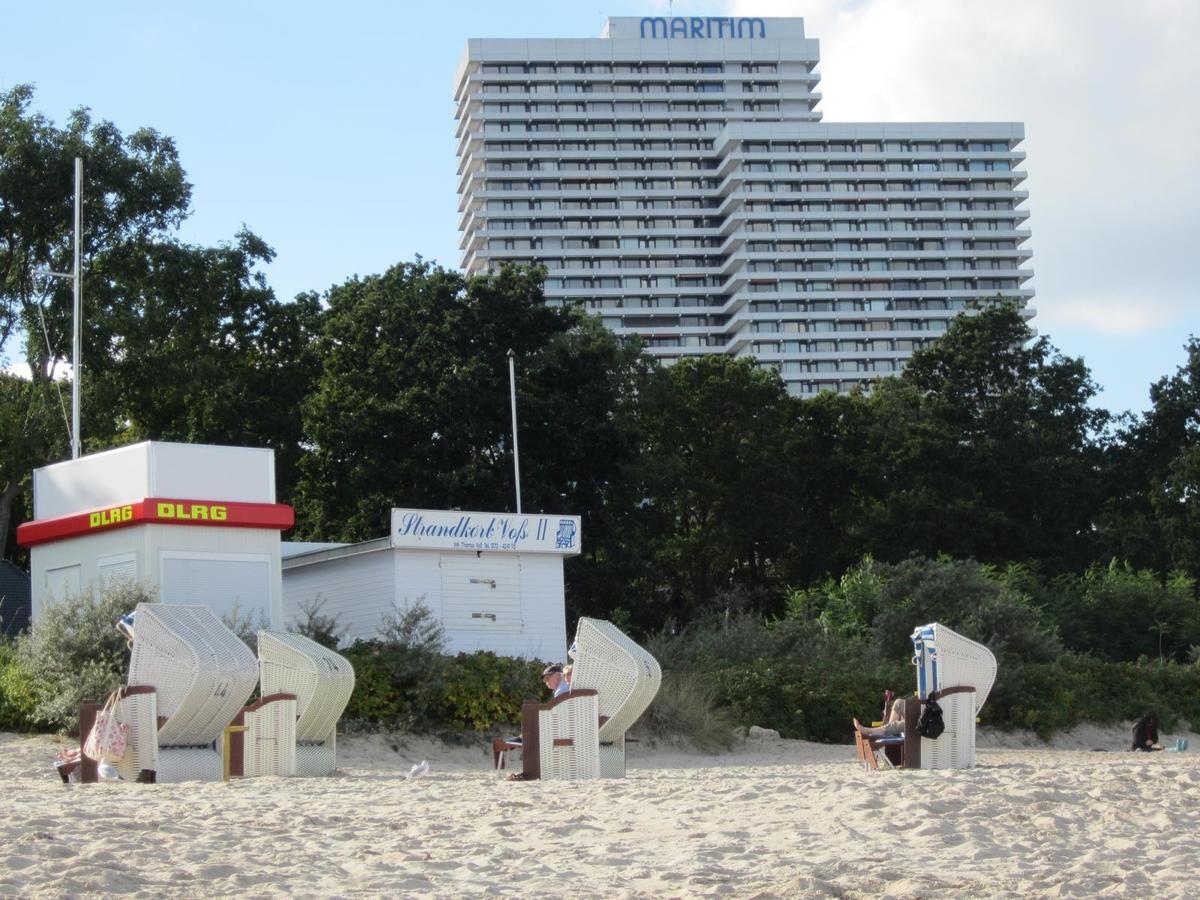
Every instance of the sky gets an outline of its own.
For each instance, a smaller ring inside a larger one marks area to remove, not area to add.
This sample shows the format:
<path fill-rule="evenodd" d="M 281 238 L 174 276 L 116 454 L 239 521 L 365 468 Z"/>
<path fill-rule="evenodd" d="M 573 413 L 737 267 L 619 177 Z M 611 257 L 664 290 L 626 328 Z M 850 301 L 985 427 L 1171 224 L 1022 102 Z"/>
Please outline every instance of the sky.
<path fill-rule="evenodd" d="M 444 2 L 425 4 L 354 0 L 333 4 L 244 0 L 181 4 L 131 0 L 110 4 L 44 1 L 5 8 L 0 89 L 33 82 L 36 109 L 61 124 L 78 105 L 128 131 L 146 125 L 174 138 L 193 188 L 193 212 L 180 233 L 183 240 L 204 245 L 231 240 L 244 223 L 278 252 L 265 275 L 280 298 L 316 291 L 420 255 L 452 268 L 460 264 L 452 90 L 455 71 L 469 37 L 594 37 L 609 15 L 667 14 L 802 16 L 808 36 L 820 41 L 822 110 L 826 121 L 1019 121 L 1025 124 L 1036 329 L 1067 355 L 1083 357 L 1103 391 L 1096 403 L 1115 412 L 1147 409 L 1149 384 L 1182 366 L 1187 336 L 1200 333 L 1200 300 L 1193 273 L 1200 231 L 1200 184 L 1194 161 L 1200 141 L 1200 106 L 1193 93 L 1200 80 L 1200 4 L 1192 0 L 1006 0 L 711 0 L 670 6 L 665 0 L 590 2 Z"/>

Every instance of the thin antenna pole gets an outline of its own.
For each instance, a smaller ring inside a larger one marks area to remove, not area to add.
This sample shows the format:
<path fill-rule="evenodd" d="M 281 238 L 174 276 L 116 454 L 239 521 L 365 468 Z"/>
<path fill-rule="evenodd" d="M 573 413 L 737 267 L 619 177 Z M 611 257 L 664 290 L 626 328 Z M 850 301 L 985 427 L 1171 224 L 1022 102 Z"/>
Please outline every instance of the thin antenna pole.
<path fill-rule="evenodd" d="M 71 447 L 73 460 L 80 456 L 81 444 L 80 425 L 82 328 L 81 324 L 82 308 L 81 281 L 81 196 L 83 172 L 83 160 L 79 157 L 75 157 L 74 237 L 74 255 L 72 275 L 73 281 L 74 314 L 73 329 L 73 344 L 72 423 Z"/>
<path fill-rule="evenodd" d="M 515 352 L 509 348 L 507 355 L 509 367 L 512 426 L 514 474 L 515 478 L 516 511 L 519 516 L 522 512 L 518 441 L 517 430 L 517 408 L 515 382 Z"/>

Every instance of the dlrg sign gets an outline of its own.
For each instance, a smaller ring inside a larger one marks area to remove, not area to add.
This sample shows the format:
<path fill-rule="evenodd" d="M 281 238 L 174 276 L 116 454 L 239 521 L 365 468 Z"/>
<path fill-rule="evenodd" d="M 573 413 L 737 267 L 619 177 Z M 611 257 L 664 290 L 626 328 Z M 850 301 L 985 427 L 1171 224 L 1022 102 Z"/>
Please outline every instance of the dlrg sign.
<path fill-rule="evenodd" d="M 165 502 L 159 501 L 156 505 L 156 515 L 159 520 L 201 521 L 225 521 L 227 517 L 227 507 L 223 505 L 195 503 Z"/>

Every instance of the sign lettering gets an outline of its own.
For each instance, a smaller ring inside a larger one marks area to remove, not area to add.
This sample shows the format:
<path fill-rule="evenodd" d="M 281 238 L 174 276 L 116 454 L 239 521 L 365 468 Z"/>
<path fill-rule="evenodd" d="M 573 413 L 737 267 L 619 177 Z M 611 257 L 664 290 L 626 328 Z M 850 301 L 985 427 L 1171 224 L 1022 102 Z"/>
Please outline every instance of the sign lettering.
<path fill-rule="evenodd" d="M 704 17 L 643 17 L 640 22 L 640 35 L 642 39 L 727 38 L 766 38 L 766 27 L 764 18 Z"/>
<path fill-rule="evenodd" d="M 213 505 L 196 503 L 158 502 L 156 506 L 156 518 L 186 521 L 225 521 L 227 517 L 227 508 L 222 505 Z"/>
<path fill-rule="evenodd" d="M 88 522 L 89 528 L 100 528 L 130 521 L 133 517 L 133 508 L 131 504 L 90 513 Z"/>
<path fill-rule="evenodd" d="M 392 509 L 392 547 L 453 550 L 575 554 L 580 552 L 579 529 L 580 519 L 573 516 L 525 515 L 426 510 Z"/>

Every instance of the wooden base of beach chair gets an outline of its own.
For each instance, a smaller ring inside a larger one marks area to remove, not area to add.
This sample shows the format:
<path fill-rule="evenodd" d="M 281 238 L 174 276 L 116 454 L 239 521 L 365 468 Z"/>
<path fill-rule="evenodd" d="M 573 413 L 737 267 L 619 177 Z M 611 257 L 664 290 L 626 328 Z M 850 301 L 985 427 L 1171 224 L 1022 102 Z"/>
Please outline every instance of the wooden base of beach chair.
<path fill-rule="evenodd" d="M 510 751 L 523 749 L 523 743 L 520 741 L 511 741 L 504 738 L 497 737 L 492 739 L 493 763 L 494 770 L 498 772 L 505 770 L 507 754 Z"/>
<path fill-rule="evenodd" d="M 861 724 L 857 719 L 853 719 L 856 752 L 859 759 L 867 768 L 875 770 L 879 768 L 879 753 L 883 754 L 884 763 L 890 768 L 899 768 L 903 766 L 905 744 L 895 738 L 866 734 Z"/>
<path fill-rule="evenodd" d="M 599 776 L 599 716 L 597 712 L 597 694 L 595 690 L 581 689 L 560 696 L 545 704 L 530 701 L 522 705 L 521 743 L 494 737 L 492 745 L 494 770 L 499 771 L 504 768 L 506 755 L 509 750 L 520 749 L 522 753 L 522 772 L 509 777 L 519 780 L 594 778 Z"/>

